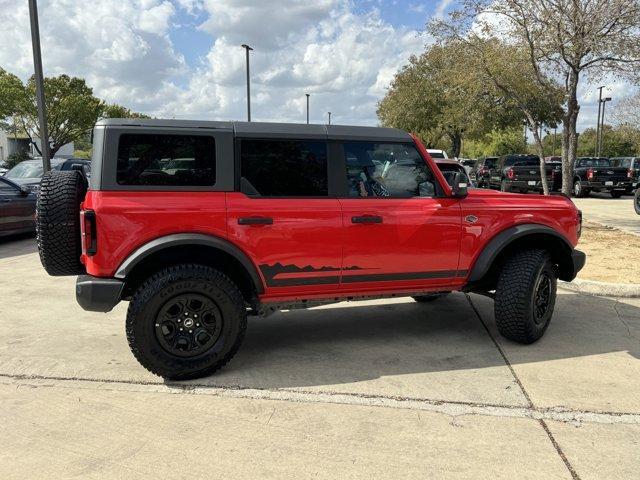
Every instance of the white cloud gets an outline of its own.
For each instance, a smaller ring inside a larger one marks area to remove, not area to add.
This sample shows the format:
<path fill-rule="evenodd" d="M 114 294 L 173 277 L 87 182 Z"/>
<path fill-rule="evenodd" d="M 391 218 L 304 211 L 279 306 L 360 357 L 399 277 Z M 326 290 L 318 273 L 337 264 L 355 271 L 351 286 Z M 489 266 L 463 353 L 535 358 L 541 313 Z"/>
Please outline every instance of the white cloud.
<path fill-rule="evenodd" d="M 255 120 L 286 121 L 304 121 L 305 93 L 311 93 L 311 120 L 317 122 L 325 121 L 327 111 L 333 111 L 332 120 L 338 123 L 376 124 L 375 109 L 395 71 L 414 53 L 421 51 L 426 40 L 415 31 L 395 27 L 382 20 L 377 10 L 356 14 L 350 0 L 282 0 L 278 2 L 250 0 L 103 0 L 90 4 L 82 0 L 39 0 L 45 75 L 65 73 L 85 77 L 99 97 L 154 115 L 183 118 L 244 119 L 246 107 L 245 88 L 245 58 L 241 43 L 248 43 L 256 49 L 251 53 L 253 115 Z M 3 26 L 3 40 L 0 44 L 0 66 L 25 78 L 32 73 L 32 63 L 27 2 L 0 0 L 0 21 Z M 209 52 L 190 68 L 169 37 L 179 11 L 203 20 L 198 29 L 212 36 L 213 44 Z"/>

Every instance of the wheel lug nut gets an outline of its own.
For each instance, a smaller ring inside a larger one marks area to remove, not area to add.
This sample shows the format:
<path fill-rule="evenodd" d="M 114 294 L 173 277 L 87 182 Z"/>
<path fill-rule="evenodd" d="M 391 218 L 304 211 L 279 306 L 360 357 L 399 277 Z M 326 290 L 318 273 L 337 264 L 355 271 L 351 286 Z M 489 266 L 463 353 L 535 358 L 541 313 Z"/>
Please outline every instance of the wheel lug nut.
<path fill-rule="evenodd" d="M 183 328 L 178 329 L 181 331 L 183 331 Z"/>
<path fill-rule="evenodd" d="M 193 316 L 196 318 L 199 316 L 197 314 Z"/>
<path fill-rule="evenodd" d="M 193 331 L 191 330 L 189 330 L 189 333 L 193 333 Z"/>
<path fill-rule="evenodd" d="M 198 323 L 196 323 L 196 326 L 198 327 L 201 325 Z"/>
<path fill-rule="evenodd" d="M 155 327 L 159 327 L 159 324 L 157 323 L 156 322 Z"/>

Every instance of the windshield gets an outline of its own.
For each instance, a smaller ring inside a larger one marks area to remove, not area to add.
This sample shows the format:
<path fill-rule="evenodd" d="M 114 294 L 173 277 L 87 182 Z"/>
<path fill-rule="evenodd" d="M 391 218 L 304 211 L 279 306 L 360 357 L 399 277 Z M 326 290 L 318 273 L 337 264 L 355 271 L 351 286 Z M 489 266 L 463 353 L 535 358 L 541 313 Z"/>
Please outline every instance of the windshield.
<path fill-rule="evenodd" d="M 607 158 L 584 158 L 579 160 L 579 165 L 582 167 L 610 167 L 612 162 Z"/>
<path fill-rule="evenodd" d="M 33 161 L 24 161 L 15 166 L 6 173 L 4 177 L 17 179 L 24 178 L 41 178 L 43 174 L 43 166 L 41 161 L 37 160 Z M 52 162 L 52 169 L 59 170 L 63 162 L 64 161 Z"/>

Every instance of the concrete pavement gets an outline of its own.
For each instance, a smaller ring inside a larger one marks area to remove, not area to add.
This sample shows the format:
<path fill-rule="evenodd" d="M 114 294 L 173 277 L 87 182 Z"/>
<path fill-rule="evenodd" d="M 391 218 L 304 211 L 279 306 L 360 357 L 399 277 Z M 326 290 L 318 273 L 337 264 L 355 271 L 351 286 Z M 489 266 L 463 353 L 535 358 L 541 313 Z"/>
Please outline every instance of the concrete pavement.
<path fill-rule="evenodd" d="M 251 319 L 244 345 L 229 365 L 215 376 L 190 382 L 166 383 L 142 369 L 130 354 L 124 334 L 125 303 L 107 315 L 83 312 L 74 301 L 74 278 L 48 278 L 40 266 L 32 239 L 0 243 L 0 291 L 2 295 L 0 346 L 0 478 L 361 478 L 635 478 L 640 464 L 637 453 L 640 430 L 640 300 L 598 298 L 569 293 L 559 295 L 555 316 L 545 337 L 535 345 L 523 346 L 502 339 L 495 330 L 490 299 L 455 294 L 432 304 L 418 304 L 409 299 L 338 304 L 305 311 L 282 312 L 266 319 Z"/>
<path fill-rule="evenodd" d="M 633 205 L 633 197 L 626 195 L 618 199 L 613 199 L 607 194 L 592 193 L 590 197 L 584 198 L 573 198 L 574 203 L 583 211 L 583 217 L 585 221 L 589 221 L 596 222 L 610 227 L 617 228 L 640 236 L 640 216 L 636 214 Z"/>

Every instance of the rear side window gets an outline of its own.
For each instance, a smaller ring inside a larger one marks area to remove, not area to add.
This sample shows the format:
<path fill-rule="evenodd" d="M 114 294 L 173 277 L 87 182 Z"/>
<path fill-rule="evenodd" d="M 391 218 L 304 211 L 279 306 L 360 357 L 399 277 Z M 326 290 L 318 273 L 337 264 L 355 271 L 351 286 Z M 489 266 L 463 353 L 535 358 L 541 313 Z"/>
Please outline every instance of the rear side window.
<path fill-rule="evenodd" d="M 122 134 L 119 139 L 118 152 L 117 174 L 116 179 L 119 185 L 175 186 L 213 186 L 216 180 L 215 169 L 215 142 L 214 137 L 193 135 L 143 134 Z"/>
<path fill-rule="evenodd" d="M 241 192 L 251 196 L 267 196 L 274 197 L 303 196 L 320 197 L 328 195 L 327 142 L 315 141 L 264 140 L 243 139 L 240 146 L 241 178 Z"/>

